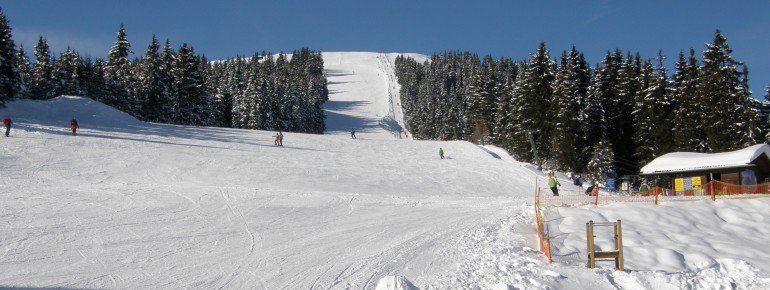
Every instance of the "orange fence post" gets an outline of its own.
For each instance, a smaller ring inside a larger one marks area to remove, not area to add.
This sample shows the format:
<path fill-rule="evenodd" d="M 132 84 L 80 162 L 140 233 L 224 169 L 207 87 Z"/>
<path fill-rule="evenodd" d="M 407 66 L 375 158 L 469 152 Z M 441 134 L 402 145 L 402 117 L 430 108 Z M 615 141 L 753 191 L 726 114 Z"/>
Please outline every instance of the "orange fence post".
<path fill-rule="evenodd" d="M 599 206 L 598 205 L 599 197 L 599 192 L 598 187 L 595 187 L 595 188 L 592 193 L 595 195 L 595 205 Z"/>

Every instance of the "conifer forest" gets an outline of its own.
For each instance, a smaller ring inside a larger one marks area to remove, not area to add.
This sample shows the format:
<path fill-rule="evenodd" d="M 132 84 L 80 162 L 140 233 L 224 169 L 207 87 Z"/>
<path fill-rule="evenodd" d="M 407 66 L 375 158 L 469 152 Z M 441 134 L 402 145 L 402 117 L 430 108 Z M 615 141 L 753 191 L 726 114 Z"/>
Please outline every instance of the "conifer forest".
<path fill-rule="evenodd" d="M 608 51 L 600 64 L 590 65 L 575 46 L 553 57 L 543 42 L 527 61 L 516 61 L 506 58 L 494 59 L 490 56 L 481 57 L 471 52 L 447 52 L 433 55 L 425 64 L 403 56 L 396 60 L 396 69 L 406 122 L 415 139 L 436 139 L 443 135 L 449 139 L 495 144 L 506 149 L 517 159 L 571 172 L 587 172 L 592 179 L 598 180 L 602 177 L 636 174 L 641 166 L 663 154 L 675 151 L 718 152 L 737 149 L 766 141 L 767 121 L 761 122 L 759 112 L 760 102 L 752 98 L 748 86 L 748 70 L 746 65 L 732 58 L 726 38 L 717 30 L 712 41 L 699 56 L 695 49 L 679 52 L 672 72 L 667 71 L 663 53 L 647 58 L 635 53 L 618 50 Z"/>

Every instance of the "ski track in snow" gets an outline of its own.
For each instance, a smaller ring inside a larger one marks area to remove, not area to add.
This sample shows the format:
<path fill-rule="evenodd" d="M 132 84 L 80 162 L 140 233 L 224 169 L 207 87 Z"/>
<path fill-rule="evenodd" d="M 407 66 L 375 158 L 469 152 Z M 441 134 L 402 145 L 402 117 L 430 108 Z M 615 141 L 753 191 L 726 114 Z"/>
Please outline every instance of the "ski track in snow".
<path fill-rule="evenodd" d="M 286 134 L 286 147 L 273 147 L 271 137 L 274 132 L 166 125 L 140 122 L 88 98 L 62 97 L 48 101 L 15 101 L 0 113 L 12 115 L 16 124 L 11 138 L 2 138 L 0 176 L 0 286 L 19 287 L 130 288 L 374 289 L 381 277 L 401 274 L 421 288 L 627 289 L 652 288 L 767 288 L 767 274 L 734 254 L 710 257 L 714 262 L 704 267 L 682 268 L 671 262 L 667 271 L 616 272 L 606 268 L 586 270 L 579 259 L 569 260 L 570 252 L 580 240 L 574 223 L 557 215 L 549 216 L 555 233 L 563 233 L 555 250 L 566 255 L 548 266 L 537 249 L 532 203 L 534 186 L 546 186 L 529 164 L 517 162 L 502 149 L 456 141 L 447 142 L 403 140 L 397 130 L 404 125 L 392 63 L 397 54 L 371 53 L 323 53 L 330 91 L 328 135 Z M 748 216 L 730 206 L 710 211 L 726 221 L 769 220 L 760 202 Z M 75 111 L 82 126 L 78 137 L 68 136 L 63 128 Z M 601 209 L 581 207 L 564 216 L 598 215 Z M 647 255 L 648 260 L 665 262 L 666 249 Z M 438 160 L 437 147 L 443 147 L 449 159 Z M 356 128 L 359 140 L 350 139 L 349 128 Z M 628 265 L 652 268 L 642 260 Z M 580 192 L 565 181 L 564 191 Z M 722 237 L 715 235 L 708 243 L 717 243 Z"/>

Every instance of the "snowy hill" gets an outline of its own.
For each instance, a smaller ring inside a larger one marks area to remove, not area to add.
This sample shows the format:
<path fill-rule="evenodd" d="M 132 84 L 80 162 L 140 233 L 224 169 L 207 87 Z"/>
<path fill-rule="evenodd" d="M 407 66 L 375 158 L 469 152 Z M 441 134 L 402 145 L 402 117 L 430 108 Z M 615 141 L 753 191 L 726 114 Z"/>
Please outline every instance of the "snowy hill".
<path fill-rule="evenodd" d="M 401 54 L 394 53 L 348 52 L 326 52 L 322 54 L 330 93 L 330 100 L 325 107 L 327 118 L 327 133 L 334 134 L 349 134 L 350 130 L 354 128 L 368 138 L 383 139 L 389 139 L 400 138 L 399 133 L 405 126 L 399 95 L 399 86 L 394 73 L 395 58 Z M 419 61 L 428 60 L 427 56 L 416 54 L 403 54 Z"/>
<path fill-rule="evenodd" d="M 0 287 L 145 288 L 374 289 L 381 278 L 390 276 L 383 285 L 405 285 L 405 279 L 420 288 L 633 289 L 768 288 L 768 246 L 761 241 L 769 234 L 763 223 L 770 220 L 769 199 L 722 201 L 713 204 L 585 206 L 550 210 L 546 222 L 553 227 L 555 264 L 547 265 L 537 247 L 532 208 L 534 183 L 545 186 L 541 173 L 494 147 L 482 148 L 469 143 L 403 140 L 395 132 L 403 123 L 391 78 L 394 54 L 360 53 L 324 53 L 331 91 L 327 135 L 286 133 L 283 147 L 273 146 L 272 132 L 144 123 L 91 99 L 67 96 L 45 101 L 19 100 L 10 102 L 0 115 L 9 115 L 15 122 L 10 138 L 0 138 Z M 586 220 L 608 221 L 623 218 L 627 249 L 627 272 L 584 269 L 582 234 Z M 71 117 L 77 117 L 81 127 L 79 136 L 70 136 L 67 127 Z M 564 194 L 577 194 L 568 182 L 562 180 Z M 359 139 L 349 139 L 350 127 L 359 129 Z M 449 158 L 440 161 L 437 150 L 442 147 Z"/>
<path fill-rule="evenodd" d="M 524 180 L 510 177 L 533 174 L 528 170 L 503 161 L 467 142 L 423 142 L 396 140 L 353 140 L 346 136 L 286 134 L 285 147 L 274 147 L 270 137 L 274 132 L 165 125 L 140 122 L 86 98 L 62 97 L 47 101 L 14 100 L 0 114 L 8 114 L 16 121 L 11 137 L 2 139 L 0 173 L 0 195 L 3 217 L 2 237 L 3 263 L 11 266 L 0 273 L 0 284 L 8 286 L 49 286 L 101 288 L 211 287 L 322 287 L 373 287 L 379 278 L 398 272 L 419 282 L 454 266 L 452 257 L 443 253 L 446 245 L 467 231 L 510 214 L 509 208 L 523 205 L 532 187 L 530 177 Z M 73 115 L 80 118 L 81 132 L 76 138 L 67 134 L 66 124 Z M 447 153 L 448 159 L 439 161 L 437 151 L 440 145 Z"/>

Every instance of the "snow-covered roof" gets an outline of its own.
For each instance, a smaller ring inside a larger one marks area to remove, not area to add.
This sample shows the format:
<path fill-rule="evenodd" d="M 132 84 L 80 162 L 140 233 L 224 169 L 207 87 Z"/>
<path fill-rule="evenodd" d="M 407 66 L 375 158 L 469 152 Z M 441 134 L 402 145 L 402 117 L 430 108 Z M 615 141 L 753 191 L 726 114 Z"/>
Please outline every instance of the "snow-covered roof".
<path fill-rule="evenodd" d="M 746 148 L 730 152 L 716 153 L 704 153 L 680 152 L 668 153 L 653 160 L 641 169 L 641 174 L 650 174 L 689 171 L 707 170 L 710 169 L 743 167 L 751 163 L 763 154 L 770 157 L 770 147 L 766 144 L 758 144 Z"/>

